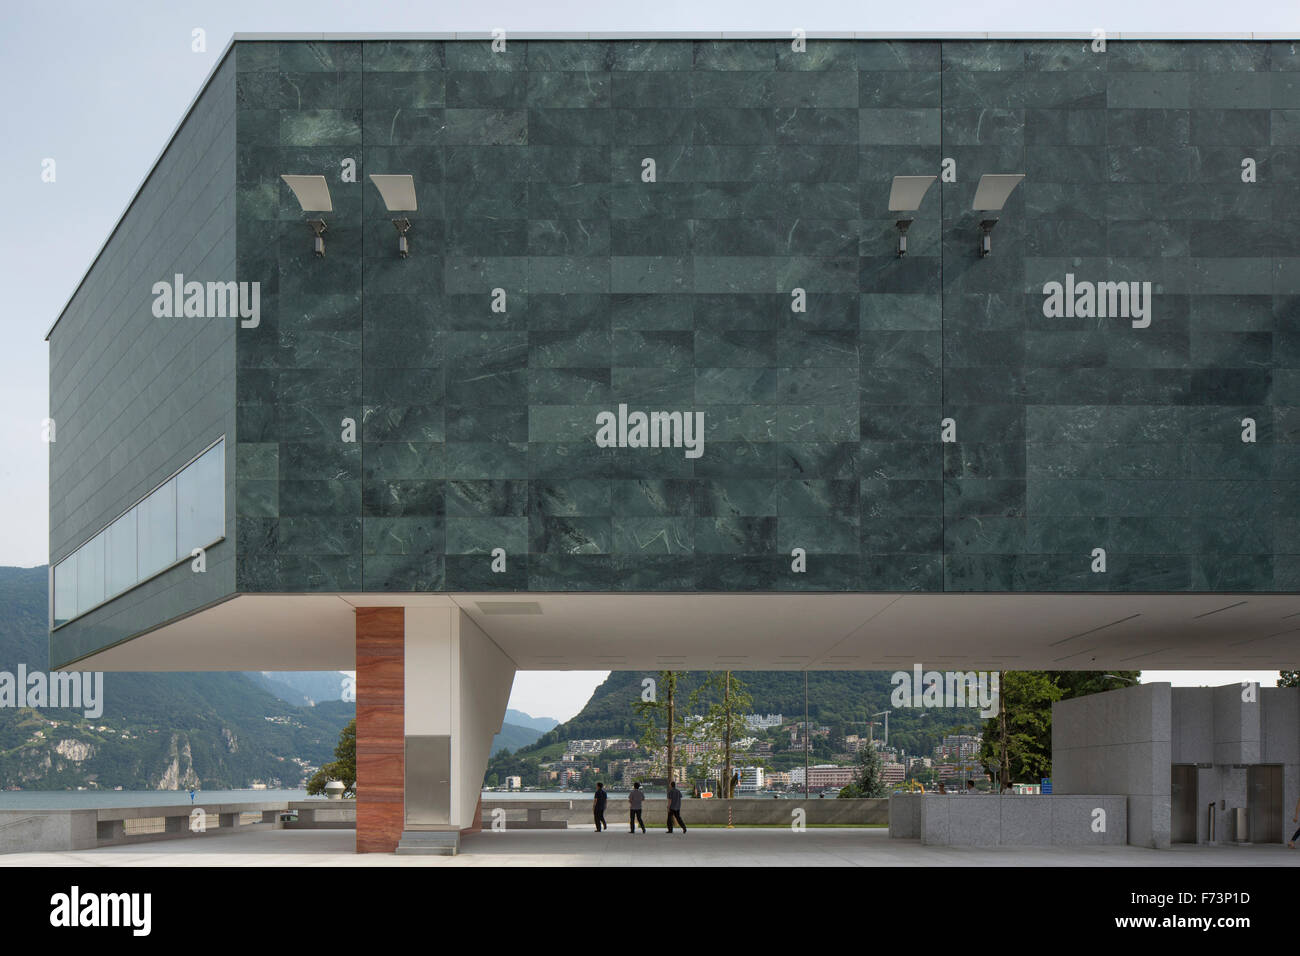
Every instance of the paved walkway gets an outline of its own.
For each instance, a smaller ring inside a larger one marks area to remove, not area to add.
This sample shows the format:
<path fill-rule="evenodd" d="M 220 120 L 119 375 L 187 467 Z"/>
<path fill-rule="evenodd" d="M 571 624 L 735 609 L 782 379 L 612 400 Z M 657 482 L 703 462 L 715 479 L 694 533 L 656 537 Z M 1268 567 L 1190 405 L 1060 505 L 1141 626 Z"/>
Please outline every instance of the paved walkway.
<path fill-rule="evenodd" d="M 975 848 L 923 847 L 918 841 L 890 840 L 885 829 L 811 829 L 798 833 L 785 829 L 693 829 L 686 836 L 654 830 L 643 836 L 616 827 L 599 836 L 590 830 L 487 832 L 463 838 L 461 854 L 453 858 L 354 853 L 354 832 L 331 830 L 273 830 L 172 840 L 75 852 L 0 854 L 0 866 L 295 866 L 299 867 L 378 866 L 771 866 L 1249 866 L 1300 865 L 1300 850 L 1290 851 L 1281 845 L 1248 847 L 1178 847 L 1164 852 L 1138 848 Z"/>

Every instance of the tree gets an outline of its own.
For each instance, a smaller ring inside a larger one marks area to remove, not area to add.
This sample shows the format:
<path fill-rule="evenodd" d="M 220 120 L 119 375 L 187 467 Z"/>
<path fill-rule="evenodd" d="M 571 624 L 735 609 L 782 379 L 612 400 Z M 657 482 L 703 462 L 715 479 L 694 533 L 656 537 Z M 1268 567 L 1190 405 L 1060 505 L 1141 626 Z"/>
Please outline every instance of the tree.
<path fill-rule="evenodd" d="M 654 692 L 648 701 L 644 696 L 633 705 L 641 722 L 641 745 L 649 751 L 653 765 L 664 767 L 669 784 L 673 783 L 675 764 L 674 756 L 675 738 L 678 731 L 677 700 L 676 700 L 679 672 L 671 671 L 659 671 Z"/>
<path fill-rule="evenodd" d="M 306 788 L 309 795 L 320 795 L 325 793 L 325 785 L 333 779 L 344 783 L 346 796 L 355 796 L 356 788 L 356 719 L 354 718 L 341 730 L 339 741 L 335 749 L 336 760 L 322 766 L 309 780 Z"/>
<path fill-rule="evenodd" d="M 1001 674 L 999 688 L 999 715 L 986 721 L 979 756 L 987 770 L 1005 764 L 1004 784 L 1018 777 L 1035 780 L 1051 775 L 1051 703 L 1063 697 L 1064 693 L 1054 682 L 1048 672 L 1028 672 L 1006 671 Z"/>
<path fill-rule="evenodd" d="M 1280 671 L 1277 687 L 1300 687 L 1300 671 Z"/>
<path fill-rule="evenodd" d="M 753 701 L 744 684 L 729 671 L 721 673 L 711 673 L 691 694 L 691 706 L 697 710 L 716 693 L 721 699 L 710 700 L 701 719 L 690 728 L 692 738 L 704 745 L 703 762 L 706 768 L 721 763 L 722 769 L 719 791 L 720 798 L 727 799 L 734 797 L 733 778 L 733 744 L 745 727 L 744 716 L 753 709 Z"/>
<path fill-rule="evenodd" d="M 839 798 L 876 798 L 885 795 L 885 785 L 881 777 L 882 767 L 879 755 L 873 746 L 865 746 L 858 751 L 857 772 L 854 782 L 840 790 Z"/>
<path fill-rule="evenodd" d="M 1019 779 L 1032 782 L 1051 775 L 1051 707 L 1053 702 L 1121 688 L 1139 676 L 1139 671 L 1049 671 L 1021 672 L 1007 671 L 1000 674 L 998 714 L 985 722 L 979 758 L 990 773 L 997 771 L 1003 784 Z"/>

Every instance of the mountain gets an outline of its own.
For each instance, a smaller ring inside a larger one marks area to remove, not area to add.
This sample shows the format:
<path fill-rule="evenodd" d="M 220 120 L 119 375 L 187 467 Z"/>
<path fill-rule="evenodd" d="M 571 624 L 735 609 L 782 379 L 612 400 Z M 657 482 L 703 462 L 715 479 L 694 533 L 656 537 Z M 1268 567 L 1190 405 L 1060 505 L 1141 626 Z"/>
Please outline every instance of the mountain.
<path fill-rule="evenodd" d="M 305 672 L 250 672 L 246 675 L 254 682 L 285 702 L 301 706 L 311 706 L 328 701 L 338 701 L 343 699 L 343 671 L 309 671 Z"/>
<path fill-rule="evenodd" d="M 533 743 L 542 736 L 542 731 L 532 727 L 525 727 L 510 723 L 504 723 L 500 732 L 494 736 L 491 749 L 492 755 L 504 750 L 513 751 Z"/>
<path fill-rule="evenodd" d="M 259 782 L 271 787 L 298 787 L 318 765 L 332 759 L 340 730 L 355 715 L 355 705 L 335 698 L 310 706 L 296 706 L 278 698 L 259 681 L 240 673 L 104 673 L 101 715 L 88 719 L 80 709 L 0 707 L 0 788 L 59 789 L 87 786 L 133 789 L 176 789 L 196 785 L 208 789 L 247 787 Z M 48 568 L 0 568 L 0 672 L 16 673 L 20 663 L 30 672 L 48 670 Z"/>
<path fill-rule="evenodd" d="M 513 751 L 534 743 L 545 733 L 560 724 L 557 720 L 547 717 L 534 717 L 522 711 L 508 708 L 501 731 L 494 737 L 490 751 L 494 755 L 502 751 Z"/>
<path fill-rule="evenodd" d="M 548 731 L 559 725 L 560 721 L 549 717 L 534 717 L 522 711 L 514 709 L 507 709 L 505 717 L 506 722 L 516 726 L 535 729 L 541 733 Z"/>
<path fill-rule="evenodd" d="M 888 671 L 814 671 L 808 673 L 808 715 L 813 726 L 828 726 L 832 740 L 848 734 L 883 734 L 883 726 L 868 723 L 882 720 L 880 712 L 889 711 L 889 743 L 910 754 L 928 754 L 947 734 L 982 731 L 984 722 L 976 708 L 893 708 L 889 699 L 895 686 Z M 487 773 L 502 776 L 518 773 L 528 775 L 539 758 L 539 752 L 567 740 L 615 737 L 638 740 L 642 730 L 633 704 L 641 699 L 644 678 L 659 679 L 656 672 L 614 671 L 597 687 L 583 709 L 569 721 L 562 723 L 512 754 L 495 753 Z M 804 718 L 804 671 L 739 671 L 733 673 L 753 698 L 753 711 L 760 714 L 780 713 L 787 724 Z M 690 706 L 689 697 L 708 675 L 704 672 L 681 672 L 678 685 L 679 715 L 688 715 L 703 709 Z"/>

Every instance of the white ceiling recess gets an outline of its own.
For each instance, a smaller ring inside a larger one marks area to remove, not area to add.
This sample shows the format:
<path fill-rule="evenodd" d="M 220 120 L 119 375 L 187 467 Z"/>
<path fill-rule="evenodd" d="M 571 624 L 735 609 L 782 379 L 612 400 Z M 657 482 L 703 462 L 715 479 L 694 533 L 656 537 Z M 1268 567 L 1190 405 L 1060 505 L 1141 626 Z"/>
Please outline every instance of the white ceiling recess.
<path fill-rule="evenodd" d="M 1300 594 L 1025 594 L 771 593 L 721 594 L 497 593 L 471 594 L 244 594 L 78 661 L 77 669 L 122 671 L 354 669 L 354 608 L 361 606 L 459 606 L 524 670 L 786 669 L 845 670 L 930 668 L 947 669 L 1269 669 L 1295 666 L 1300 659 Z"/>

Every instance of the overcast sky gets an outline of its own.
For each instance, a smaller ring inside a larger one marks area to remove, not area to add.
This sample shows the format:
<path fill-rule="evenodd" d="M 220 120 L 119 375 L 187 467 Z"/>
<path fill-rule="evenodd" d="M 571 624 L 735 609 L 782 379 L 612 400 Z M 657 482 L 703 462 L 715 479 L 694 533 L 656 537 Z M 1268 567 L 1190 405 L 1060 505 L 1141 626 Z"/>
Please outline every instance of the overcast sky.
<path fill-rule="evenodd" d="M 333 32 L 540 31 L 848 31 L 905 32 L 943 31 L 1087 33 L 1097 27 L 1116 32 L 1241 34 L 1251 32 L 1300 34 L 1300 0 L 1267 0 L 1246 4 L 1209 0 L 1092 0 L 1081 2 L 1006 0 L 931 4 L 750 0 L 641 0 L 637 2 L 491 2 L 457 4 L 275 0 L 64 2 L 4 2 L 0 57 L 4 143 L 0 159 L 5 205 L 0 221 L 0 273 L 7 305 L 0 313 L 0 437 L 0 565 L 34 566 L 47 561 L 47 459 L 40 431 L 48 409 L 48 351 L 43 339 L 234 32 Z M 522 710 L 561 718 L 586 700 L 572 677 L 536 677 L 537 688 L 556 687 L 556 704 L 548 709 L 544 691 Z M 41 182 L 41 163 L 50 157 L 58 164 L 55 183 Z M 193 29 L 206 30 L 206 53 L 191 52 Z M 521 676 L 516 697 L 535 681 Z M 590 675 L 581 682 L 588 692 L 597 680 Z"/>

